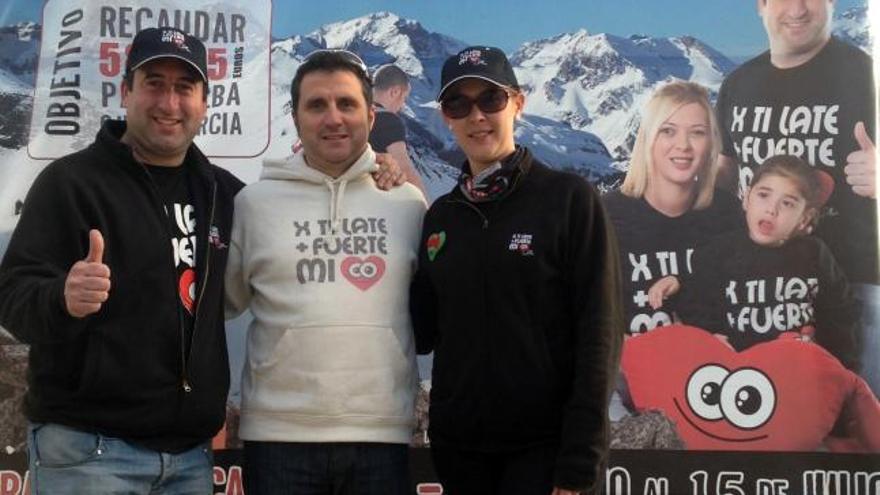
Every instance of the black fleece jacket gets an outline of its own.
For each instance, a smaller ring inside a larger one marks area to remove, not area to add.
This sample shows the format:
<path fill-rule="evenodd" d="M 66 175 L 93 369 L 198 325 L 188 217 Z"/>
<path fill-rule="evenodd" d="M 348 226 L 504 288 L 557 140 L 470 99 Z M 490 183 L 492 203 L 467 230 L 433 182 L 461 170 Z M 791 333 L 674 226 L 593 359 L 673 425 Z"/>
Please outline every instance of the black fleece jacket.
<path fill-rule="evenodd" d="M 211 164 L 194 145 L 189 148 L 185 165 L 192 168 L 189 185 L 196 214 L 196 245 L 197 301 L 191 353 L 185 353 L 185 335 L 179 306 L 169 221 L 156 187 L 145 168 L 133 158 L 129 147 L 119 141 L 126 127 L 123 122 L 107 121 L 90 147 L 52 162 L 38 175 L 27 196 L 23 211 L 0 266 L 0 323 L 21 341 L 31 345 L 26 413 L 30 421 L 58 423 L 129 440 L 160 451 L 179 452 L 213 436 L 223 424 L 229 383 L 229 370 L 223 319 L 223 277 L 235 194 L 244 185 L 230 173 Z M 89 229 L 99 229 L 105 240 L 104 262 L 111 270 L 110 296 L 99 312 L 78 320 L 66 312 L 62 290 L 70 266 L 87 255 Z"/>
<path fill-rule="evenodd" d="M 498 452 L 559 443 L 555 480 L 556 487 L 594 490 L 604 476 L 608 445 L 608 398 L 612 389 L 624 330 L 619 267 L 615 236 L 595 190 L 580 177 L 546 168 L 526 151 L 520 155 L 510 191 L 497 201 L 470 203 L 458 188 L 436 200 L 425 217 L 417 272 L 411 290 L 411 308 L 419 354 L 434 351 L 429 433 L 432 442 L 469 450 Z"/>

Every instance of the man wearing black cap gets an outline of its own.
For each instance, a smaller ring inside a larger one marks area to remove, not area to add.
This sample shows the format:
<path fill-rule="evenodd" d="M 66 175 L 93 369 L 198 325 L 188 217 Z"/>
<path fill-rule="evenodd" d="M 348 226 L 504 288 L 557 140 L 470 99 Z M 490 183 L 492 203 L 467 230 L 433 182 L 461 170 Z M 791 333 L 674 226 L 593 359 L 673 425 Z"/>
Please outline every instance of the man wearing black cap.
<path fill-rule="evenodd" d="M 221 301 L 234 196 L 243 184 L 231 174 L 211 164 L 192 142 L 207 111 L 206 49 L 200 41 L 174 28 L 149 28 L 137 34 L 131 47 L 121 91 L 127 122 L 106 121 L 91 146 L 49 164 L 34 182 L 0 268 L 0 323 L 31 348 L 26 414 L 29 420 L 28 442 L 31 483 L 35 493 L 212 493 L 211 438 L 223 424 L 229 376 Z"/>

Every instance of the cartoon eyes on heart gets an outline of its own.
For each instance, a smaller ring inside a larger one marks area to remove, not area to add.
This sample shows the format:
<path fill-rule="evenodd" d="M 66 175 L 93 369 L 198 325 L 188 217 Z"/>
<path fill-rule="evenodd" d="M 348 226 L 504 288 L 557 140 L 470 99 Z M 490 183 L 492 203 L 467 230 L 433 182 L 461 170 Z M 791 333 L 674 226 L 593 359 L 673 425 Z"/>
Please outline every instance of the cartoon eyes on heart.
<path fill-rule="evenodd" d="M 707 364 L 694 371 L 688 379 L 686 390 L 686 398 L 691 410 L 699 417 L 708 421 L 717 421 L 723 419 L 740 429 L 750 430 L 761 427 L 772 417 L 776 403 L 776 391 L 772 382 L 764 373 L 754 368 L 741 368 L 733 371 L 716 364 Z"/>

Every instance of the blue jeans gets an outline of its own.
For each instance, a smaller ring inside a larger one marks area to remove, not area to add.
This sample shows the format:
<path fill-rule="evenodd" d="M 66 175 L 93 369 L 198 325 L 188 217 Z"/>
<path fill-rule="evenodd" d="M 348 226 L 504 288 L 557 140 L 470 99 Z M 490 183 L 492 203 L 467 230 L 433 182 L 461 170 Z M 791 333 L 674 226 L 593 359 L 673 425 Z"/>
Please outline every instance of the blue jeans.
<path fill-rule="evenodd" d="M 408 445 L 402 444 L 368 443 L 293 443 L 245 441 L 244 446 L 243 473 L 246 494 L 273 495 L 408 495 L 414 492 L 409 477 Z"/>
<path fill-rule="evenodd" d="M 124 440 L 87 432 L 56 424 L 31 423 L 28 427 L 28 454 L 32 494 L 180 494 L 207 495 L 213 493 L 213 455 L 209 442 L 178 454 L 161 453 L 131 443 Z"/>
<path fill-rule="evenodd" d="M 880 398 L 880 286 L 868 284 L 854 284 L 853 288 L 856 295 L 862 303 L 862 332 L 860 345 L 861 349 L 861 375 L 869 385 L 875 394 Z"/>

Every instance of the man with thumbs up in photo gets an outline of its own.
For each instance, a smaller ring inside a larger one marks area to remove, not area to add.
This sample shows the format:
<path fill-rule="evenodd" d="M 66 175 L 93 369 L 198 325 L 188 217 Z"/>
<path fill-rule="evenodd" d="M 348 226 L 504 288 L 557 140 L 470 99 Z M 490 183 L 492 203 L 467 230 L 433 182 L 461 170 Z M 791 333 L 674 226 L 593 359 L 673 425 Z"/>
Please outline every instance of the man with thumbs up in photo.
<path fill-rule="evenodd" d="M 121 91 L 126 121 L 106 120 L 90 146 L 47 165 L 32 186 L 0 267 L 0 324 L 30 347 L 27 405 L 30 483 L 34 493 L 188 493 L 213 493 L 211 439 L 224 423 L 229 377 L 222 300 L 234 196 L 243 184 L 230 173 L 212 164 L 192 142 L 207 111 L 206 49 L 199 40 L 175 28 L 147 28 L 136 35 L 131 46 Z"/>
<path fill-rule="evenodd" d="M 875 393 L 880 394 L 880 271 L 878 267 L 878 242 L 875 132 L 876 94 L 871 57 L 859 48 L 831 35 L 835 0 L 756 0 L 758 13 L 768 34 L 769 50 L 746 62 L 726 77 L 719 92 L 716 108 L 723 138 L 720 160 L 721 176 L 737 177 L 741 194 L 749 185 L 755 169 L 768 158 L 781 154 L 797 155 L 834 178 L 833 191 L 813 232 L 826 243 L 854 287 L 863 307 L 863 336 L 851 347 L 863 351 L 846 364 L 861 371 Z"/>

